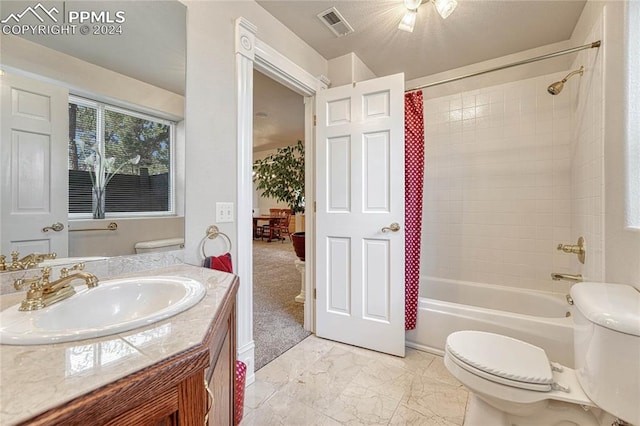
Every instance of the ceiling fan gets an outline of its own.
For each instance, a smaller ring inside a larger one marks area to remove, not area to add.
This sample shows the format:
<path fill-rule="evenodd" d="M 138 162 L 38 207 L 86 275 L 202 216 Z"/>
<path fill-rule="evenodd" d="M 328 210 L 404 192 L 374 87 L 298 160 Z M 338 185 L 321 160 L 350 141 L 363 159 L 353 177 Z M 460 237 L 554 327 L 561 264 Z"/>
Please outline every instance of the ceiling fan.
<path fill-rule="evenodd" d="M 401 30 L 409 32 L 413 31 L 415 25 L 418 9 L 421 4 L 425 2 L 432 2 L 434 6 L 442 18 L 445 19 L 453 12 L 457 5 L 457 0 L 404 0 L 404 4 L 407 10 L 398 27 Z"/>

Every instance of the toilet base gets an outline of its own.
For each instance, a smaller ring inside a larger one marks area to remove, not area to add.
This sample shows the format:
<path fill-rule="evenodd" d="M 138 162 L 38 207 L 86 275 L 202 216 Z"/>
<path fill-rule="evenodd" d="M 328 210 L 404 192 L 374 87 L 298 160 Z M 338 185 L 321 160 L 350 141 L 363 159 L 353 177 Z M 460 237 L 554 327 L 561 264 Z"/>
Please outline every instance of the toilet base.
<path fill-rule="evenodd" d="M 499 410 L 488 404 L 476 395 L 471 393 L 468 400 L 467 409 L 464 422 L 464 426 L 484 426 L 488 425 L 499 426 L 511 426 L 511 424 L 506 413 Z"/>
<path fill-rule="evenodd" d="M 546 407 L 541 409 L 531 416 L 523 417 L 506 413 L 494 407 L 475 394 L 471 393 L 469 400 L 465 417 L 464 426 L 484 426 L 488 425 L 497 426 L 610 426 L 616 418 L 605 412 L 593 407 L 585 407 L 575 404 L 558 401 L 549 401 Z"/>

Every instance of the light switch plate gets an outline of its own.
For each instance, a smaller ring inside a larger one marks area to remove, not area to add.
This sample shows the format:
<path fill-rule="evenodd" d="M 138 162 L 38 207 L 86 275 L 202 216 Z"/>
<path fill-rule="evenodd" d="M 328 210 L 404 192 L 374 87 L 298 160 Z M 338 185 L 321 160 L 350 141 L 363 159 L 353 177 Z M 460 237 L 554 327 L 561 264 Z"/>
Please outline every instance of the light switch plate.
<path fill-rule="evenodd" d="M 216 222 L 219 223 L 234 222 L 234 203 L 230 202 L 216 202 Z"/>

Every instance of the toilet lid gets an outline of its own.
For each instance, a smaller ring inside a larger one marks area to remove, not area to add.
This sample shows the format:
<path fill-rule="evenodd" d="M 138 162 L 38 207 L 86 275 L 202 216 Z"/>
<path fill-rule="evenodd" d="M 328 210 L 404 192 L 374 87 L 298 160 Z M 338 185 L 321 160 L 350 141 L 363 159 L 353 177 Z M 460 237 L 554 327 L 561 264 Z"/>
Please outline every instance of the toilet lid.
<path fill-rule="evenodd" d="M 446 350 L 452 356 L 452 360 L 461 367 L 484 378 L 506 385 L 520 388 L 541 391 L 550 391 L 553 383 L 553 377 L 549 361 L 543 349 L 519 340 L 496 334 L 477 331 L 459 331 L 449 335 L 447 339 Z"/>

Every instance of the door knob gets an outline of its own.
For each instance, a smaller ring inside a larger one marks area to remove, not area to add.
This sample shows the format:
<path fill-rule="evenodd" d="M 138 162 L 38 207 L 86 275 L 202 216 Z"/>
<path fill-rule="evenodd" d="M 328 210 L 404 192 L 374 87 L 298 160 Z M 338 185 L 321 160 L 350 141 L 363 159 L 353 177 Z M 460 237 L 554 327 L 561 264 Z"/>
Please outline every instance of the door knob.
<path fill-rule="evenodd" d="M 42 228 L 42 232 L 47 232 L 50 230 L 54 230 L 52 231 L 58 232 L 62 231 L 64 229 L 64 225 L 62 223 L 58 222 L 57 222 L 49 226 Z"/>
<path fill-rule="evenodd" d="M 400 226 L 398 223 L 394 222 L 387 227 L 383 227 L 382 230 L 382 232 L 386 232 L 389 230 L 393 232 L 396 232 L 400 230 Z"/>

